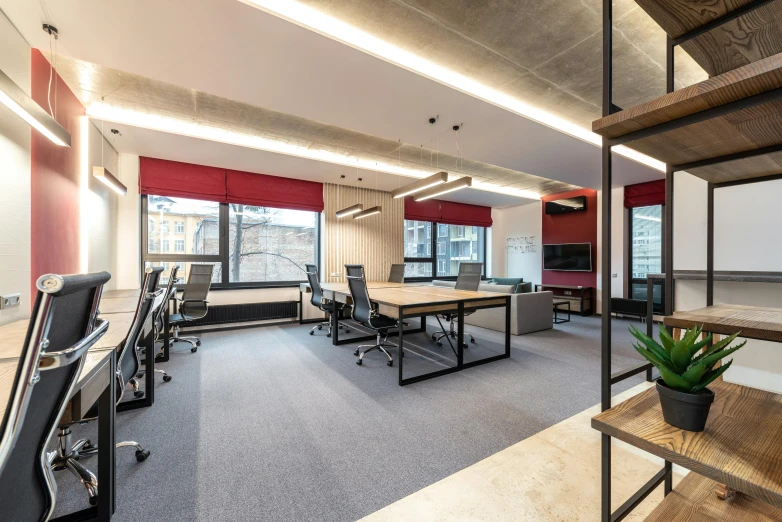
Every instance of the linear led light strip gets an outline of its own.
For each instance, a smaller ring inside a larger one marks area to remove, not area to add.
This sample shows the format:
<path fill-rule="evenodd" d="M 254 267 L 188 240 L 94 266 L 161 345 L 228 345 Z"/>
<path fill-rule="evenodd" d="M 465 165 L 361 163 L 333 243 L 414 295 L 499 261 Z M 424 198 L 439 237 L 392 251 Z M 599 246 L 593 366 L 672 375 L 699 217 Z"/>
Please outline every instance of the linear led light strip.
<path fill-rule="evenodd" d="M 87 109 L 87 115 L 93 118 L 164 132 L 255 149 L 295 156 L 335 164 L 415 178 L 424 178 L 432 176 L 431 171 L 408 168 L 401 166 L 338 154 L 328 150 L 308 148 L 283 141 L 245 134 L 183 119 L 125 109 L 100 102 L 90 105 Z M 540 193 L 498 186 L 486 182 L 475 185 L 477 189 L 531 199 L 540 199 Z"/>
<path fill-rule="evenodd" d="M 382 40 L 353 26 L 294 0 L 239 0 L 245 3 L 336 40 L 355 48 L 478 98 L 595 145 L 602 146 L 602 138 L 586 129 L 499 91 Z M 665 171 L 665 165 L 661 162 L 624 146 L 618 146 L 611 149 L 616 153 L 661 171 Z"/>
<path fill-rule="evenodd" d="M 20 87 L 4 73 L 0 70 L 0 102 L 56 145 L 71 147 L 71 136 L 60 124 L 24 92 Z"/>

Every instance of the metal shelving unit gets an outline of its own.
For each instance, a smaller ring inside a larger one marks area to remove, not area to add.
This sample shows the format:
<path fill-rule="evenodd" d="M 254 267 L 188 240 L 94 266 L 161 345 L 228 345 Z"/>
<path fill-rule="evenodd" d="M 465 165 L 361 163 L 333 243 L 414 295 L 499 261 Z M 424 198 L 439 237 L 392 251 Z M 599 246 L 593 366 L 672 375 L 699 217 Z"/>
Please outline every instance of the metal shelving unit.
<path fill-rule="evenodd" d="M 664 148 L 665 144 L 659 140 L 649 145 L 657 137 L 676 132 L 691 125 L 708 126 L 710 122 L 758 107 L 770 107 L 773 115 L 779 116 L 778 104 L 782 98 L 782 87 L 777 86 L 759 93 L 710 105 L 706 109 L 685 111 L 680 115 L 671 115 L 642 127 L 612 136 L 603 138 L 602 159 L 602 238 L 611 238 L 611 203 L 612 170 L 611 159 L 612 147 L 647 140 L 640 150 L 655 157 L 649 150 Z M 666 164 L 666 198 L 664 226 L 663 268 L 665 272 L 664 315 L 671 315 L 674 309 L 673 234 L 674 172 L 701 169 L 732 163 L 737 169 L 755 167 L 754 158 L 782 152 L 782 141 L 748 150 L 742 150 L 684 161 Z M 613 513 L 611 507 L 611 435 L 602 432 L 602 521 L 617 522 L 624 518 L 660 484 L 664 483 L 666 497 L 672 492 L 672 463 L 666 459 L 664 467 Z M 707 305 L 712 307 L 714 296 L 714 193 L 715 189 L 778 179 L 782 179 L 782 168 L 775 173 L 764 171 L 747 172 L 744 177 L 739 173 L 734 179 L 719 181 L 702 176 L 708 181 L 707 212 L 707 265 L 706 269 Z M 758 9 L 771 6 L 775 0 L 755 0 L 676 36 L 667 38 L 666 83 L 668 93 L 674 93 L 674 52 L 676 47 L 687 43 L 742 16 L 750 15 Z M 649 376 L 652 366 L 646 363 L 612 374 L 611 361 L 611 322 L 610 299 L 602 299 L 602 329 L 601 405 L 603 413 L 611 409 L 612 385 L 644 372 Z M 613 73 L 612 46 L 612 0 L 603 0 L 603 119 L 595 122 L 595 126 L 623 110 L 613 103 L 612 80 Z M 602 244 L 602 291 L 604 296 L 611 296 L 611 242 L 604 240 Z M 674 105 L 678 101 L 672 96 L 658 100 Z M 728 72 L 718 76 L 735 77 L 741 75 Z M 655 3 L 645 0 L 644 4 Z M 775 139 L 772 131 L 770 139 Z"/>

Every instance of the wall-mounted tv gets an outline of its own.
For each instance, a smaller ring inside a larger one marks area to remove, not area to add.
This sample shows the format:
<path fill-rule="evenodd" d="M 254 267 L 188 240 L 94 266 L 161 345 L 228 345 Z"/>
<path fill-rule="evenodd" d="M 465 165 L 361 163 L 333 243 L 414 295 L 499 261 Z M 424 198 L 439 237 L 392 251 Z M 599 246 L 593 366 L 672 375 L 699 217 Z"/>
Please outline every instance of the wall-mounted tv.
<path fill-rule="evenodd" d="M 592 272 L 591 243 L 570 243 L 566 244 L 543 244 L 543 266 L 544 270 L 560 271 L 577 271 Z"/>
<path fill-rule="evenodd" d="M 582 211 L 587 210 L 587 200 L 586 196 L 578 196 L 574 197 L 546 202 L 545 207 L 545 213 L 551 215 Z"/>

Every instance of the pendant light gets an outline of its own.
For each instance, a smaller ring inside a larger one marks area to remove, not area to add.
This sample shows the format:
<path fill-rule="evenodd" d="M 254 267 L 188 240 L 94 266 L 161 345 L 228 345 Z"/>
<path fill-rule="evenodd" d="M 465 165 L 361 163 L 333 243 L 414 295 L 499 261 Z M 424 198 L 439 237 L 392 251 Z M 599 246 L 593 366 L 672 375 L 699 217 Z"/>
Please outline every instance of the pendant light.
<path fill-rule="evenodd" d="M 336 216 L 338 219 L 344 217 L 355 214 L 359 212 L 363 211 L 363 204 L 356 204 L 349 207 L 343 209 L 336 212 Z M 358 181 L 358 160 L 357 158 L 356 172 L 356 176 Z M 344 178 L 344 174 L 342 177 Z"/>
<path fill-rule="evenodd" d="M 93 176 L 110 188 L 119 195 L 127 195 L 127 187 L 122 183 L 104 167 L 104 145 L 105 137 L 103 134 L 104 121 L 101 119 L 101 167 L 93 166 Z M 115 136 L 120 132 L 115 129 L 111 129 L 112 134 Z"/>
<path fill-rule="evenodd" d="M 417 193 L 413 198 L 416 202 L 425 200 L 458 190 L 470 187 L 472 183 L 472 178 L 467 175 L 454 181 L 437 185 Z M 459 143 L 458 132 L 463 124 L 453 126 L 453 129 L 456 133 L 456 144 L 459 154 L 457 158 L 458 164 L 458 170 L 463 171 L 463 165 L 462 152 Z"/>
<path fill-rule="evenodd" d="M 376 206 L 354 214 L 354 220 L 362 219 L 382 212 L 382 206 Z M 377 191 L 378 174 L 376 170 L 376 186 L 375 191 Z"/>
<path fill-rule="evenodd" d="M 444 170 L 435 174 L 399 188 L 391 192 L 393 198 L 399 198 L 414 194 L 416 193 L 444 183 L 448 182 L 448 174 Z"/>

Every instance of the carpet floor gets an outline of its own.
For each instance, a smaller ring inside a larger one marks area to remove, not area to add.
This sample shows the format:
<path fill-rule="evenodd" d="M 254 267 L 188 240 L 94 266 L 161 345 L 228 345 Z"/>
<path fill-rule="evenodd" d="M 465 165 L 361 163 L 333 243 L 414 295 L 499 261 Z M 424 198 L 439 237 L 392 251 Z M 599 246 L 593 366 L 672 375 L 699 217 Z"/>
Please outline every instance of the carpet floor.
<path fill-rule="evenodd" d="M 145 463 L 137 463 L 130 447 L 117 451 L 117 521 L 351 521 L 362 517 L 600 402 L 600 319 L 574 316 L 572 321 L 543 332 L 512 337 L 512 358 L 404 387 L 397 386 L 398 367 L 388 368 L 381 353 L 371 352 L 361 367 L 355 365 L 354 344 L 333 347 L 323 331 L 310 337 L 309 327 L 295 324 L 203 334 L 200 350 L 192 355 L 184 344 L 176 347 L 169 362 L 161 365 L 174 379 L 164 384 L 158 375 L 154 407 L 117 414 L 117 440 L 136 440 L 153 453 Z M 86 493 L 68 472 L 58 472 L 57 516 L 86 507 Z M 627 331 L 630 321 L 614 320 L 614 370 L 618 370 L 638 361 Z M 478 343 L 502 343 L 504 334 L 469 326 Z M 74 436 L 96 437 L 96 423 L 74 427 Z M 642 381 L 640 375 L 614 388 L 614 394 Z M 84 464 L 96 471 L 97 459 L 87 459 Z"/>

